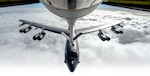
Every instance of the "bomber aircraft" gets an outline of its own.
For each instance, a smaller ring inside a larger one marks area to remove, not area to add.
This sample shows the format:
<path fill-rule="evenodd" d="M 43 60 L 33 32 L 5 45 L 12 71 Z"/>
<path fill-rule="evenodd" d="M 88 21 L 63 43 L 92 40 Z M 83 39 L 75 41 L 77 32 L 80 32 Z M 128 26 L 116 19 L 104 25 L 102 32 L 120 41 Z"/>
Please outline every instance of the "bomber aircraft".
<path fill-rule="evenodd" d="M 76 67 L 79 62 L 79 55 L 78 38 L 82 35 L 83 35 L 98 31 L 98 37 L 103 41 L 109 41 L 110 39 L 110 37 L 109 37 L 103 33 L 103 29 L 109 28 L 110 27 L 112 31 L 113 32 L 117 34 L 121 34 L 124 32 L 119 29 L 119 28 L 123 27 L 122 22 L 123 24 L 123 21 L 119 21 L 114 23 L 110 23 L 109 25 L 103 24 L 91 27 L 83 28 L 79 29 L 75 29 L 75 23 L 77 19 L 86 15 L 90 13 L 96 9 L 103 1 L 104 0 L 40 0 L 41 4 L 42 2 L 46 8 L 53 13 L 61 17 L 65 18 L 68 24 L 68 28 L 66 29 L 64 29 L 52 26 L 45 25 L 29 21 L 25 20 L 18 20 L 22 22 L 23 23 L 18 26 L 28 25 L 27 27 L 20 29 L 20 33 L 25 33 L 29 32 L 32 28 L 33 27 L 40 28 L 42 31 L 39 33 L 33 36 L 33 40 L 39 40 L 39 41 L 43 39 L 46 34 L 44 31 L 48 31 L 56 33 L 61 35 L 65 37 L 66 39 L 65 55 L 65 59 L 64 61 L 67 65 L 70 71 L 73 72 L 76 68 Z"/>

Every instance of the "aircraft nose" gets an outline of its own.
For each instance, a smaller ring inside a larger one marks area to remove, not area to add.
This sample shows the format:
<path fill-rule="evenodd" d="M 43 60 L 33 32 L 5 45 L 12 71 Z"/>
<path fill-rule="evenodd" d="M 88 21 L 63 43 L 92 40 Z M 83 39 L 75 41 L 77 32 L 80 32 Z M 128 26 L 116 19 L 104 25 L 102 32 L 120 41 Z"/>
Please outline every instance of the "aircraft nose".
<path fill-rule="evenodd" d="M 72 61 L 69 66 L 70 66 L 69 69 L 71 72 L 74 72 L 75 68 L 76 70 L 76 65 L 78 65 L 74 62 L 76 61 Z"/>
<path fill-rule="evenodd" d="M 78 63 L 76 62 L 78 61 L 73 60 L 72 61 L 68 63 L 68 67 L 71 72 L 74 72 Z"/>
<path fill-rule="evenodd" d="M 72 73 L 73 71 L 74 73 L 75 69 L 74 67 L 70 67 L 69 69 Z"/>

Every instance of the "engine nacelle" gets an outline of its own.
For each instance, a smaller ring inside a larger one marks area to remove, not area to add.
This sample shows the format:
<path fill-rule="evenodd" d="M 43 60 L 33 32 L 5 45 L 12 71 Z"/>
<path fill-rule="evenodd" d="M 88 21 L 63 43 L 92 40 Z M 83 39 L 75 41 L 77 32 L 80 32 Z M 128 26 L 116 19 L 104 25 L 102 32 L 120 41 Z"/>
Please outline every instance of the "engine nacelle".
<path fill-rule="evenodd" d="M 98 34 L 97 34 L 99 38 L 103 41 L 107 41 L 105 40 L 110 41 L 110 37 L 108 37 L 108 36 L 103 34 L 101 30 L 100 30 Z"/>
<path fill-rule="evenodd" d="M 22 26 L 26 24 L 24 23 L 23 23 L 18 26 Z"/>
<path fill-rule="evenodd" d="M 46 33 L 44 32 L 40 32 L 42 33 L 39 33 L 34 36 L 33 35 L 33 40 L 39 40 L 39 41 L 43 39 L 45 37 Z"/>
<path fill-rule="evenodd" d="M 30 25 L 29 27 L 23 28 L 18 31 L 21 33 L 25 33 L 29 32 L 32 28 Z"/>
<path fill-rule="evenodd" d="M 123 34 L 123 31 L 122 31 L 118 29 L 114 26 L 113 25 L 111 29 L 114 33 L 119 34 Z"/>

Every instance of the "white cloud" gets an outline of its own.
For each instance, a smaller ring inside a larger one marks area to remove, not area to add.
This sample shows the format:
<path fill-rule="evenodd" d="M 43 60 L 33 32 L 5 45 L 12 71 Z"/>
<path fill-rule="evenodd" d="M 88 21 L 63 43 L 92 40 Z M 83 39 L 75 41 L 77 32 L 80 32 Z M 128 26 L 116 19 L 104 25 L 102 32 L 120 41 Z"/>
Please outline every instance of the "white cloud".
<path fill-rule="evenodd" d="M 96 67 L 101 68 L 102 65 L 136 65 L 145 66 L 145 65 L 149 66 L 150 62 L 150 46 L 149 48 L 150 42 L 150 36 L 149 29 L 150 21 L 149 14 L 146 14 L 142 13 L 137 15 L 137 14 L 132 13 L 128 12 L 128 13 L 120 11 L 119 12 L 102 10 L 96 10 L 91 14 L 79 20 L 76 24 L 78 28 L 97 25 L 105 20 L 105 22 L 109 22 L 109 20 L 124 20 L 126 25 L 123 30 L 124 30 L 124 34 L 122 35 L 117 35 L 113 33 L 108 29 L 106 29 L 106 32 L 108 32 L 108 35 L 112 36 L 112 40 L 108 42 L 103 42 L 98 38 L 96 33 L 91 34 L 79 37 L 80 53 L 80 63 L 77 69 L 79 69 L 77 73 L 73 74 L 76 75 L 83 74 L 90 71 L 81 66 L 85 66 L 88 67 L 93 66 L 92 71 L 89 75 L 92 75 L 95 70 Z M 42 30 L 35 30 L 30 32 L 26 34 L 20 34 L 19 31 L 20 27 L 18 25 L 21 23 L 17 19 L 25 19 L 40 23 L 47 24 L 47 25 L 61 27 L 66 28 L 67 23 L 66 23 L 64 19 L 58 17 L 49 12 L 44 8 L 45 9 L 39 8 L 32 8 L 10 7 L 8 8 L 1 8 L 0 15 L 0 50 L 0 65 L 11 66 L 11 65 L 20 66 L 18 65 L 25 66 L 46 66 L 48 67 L 60 65 L 59 67 L 63 67 L 63 68 L 67 69 L 66 64 L 65 66 L 64 61 L 65 37 L 49 32 L 48 31 L 46 36 L 41 42 L 37 41 L 33 41 L 32 38 L 35 34 L 41 31 Z M 108 72 L 117 74 L 119 76 L 122 73 L 126 73 L 124 71 L 123 69 L 120 71 L 118 67 L 116 72 L 112 70 L 114 69 L 112 68 L 105 68 L 105 67 L 101 69 L 97 69 L 96 73 L 100 71 L 104 76 L 111 75 L 106 73 L 108 69 L 110 70 Z M 28 70 L 29 68 L 25 69 L 23 68 L 22 67 L 20 71 L 16 68 L 15 72 L 10 68 L 10 72 L 14 74 L 18 71 L 22 73 L 22 72 L 26 74 L 26 75 L 31 72 L 31 70 L 35 70 L 35 72 L 49 73 L 49 67 L 47 70 L 35 69 Z M 63 72 L 58 73 L 58 68 L 54 69 L 55 73 L 54 71 L 55 74 L 60 74 Z M 140 74 L 145 74 L 148 73 L 146 68 L 146 73 L 143 70 Z M 132 19 L 129 22 L 126 18 L 128 17 Z M 138 76 L 134 70 L 134 74 L 132 75 L 136 75 Z M 33 73 L 33 75 L 38 75 L 38 73 Z M 4 67 L 5 69 L 9 69 L 9 68 Z M 126 71 L 130 73 L 130 71 L 126 70 L 125 71 Z M 120 74 L 119 72 L 119 75 L 117 71 L 121 72 Z M 19 72 L 17 75 L 20 76 Z M 137 70 L 138 72 L 142 70 L 138 70 Z M 53 70 L 50 70 L 51 71 L 53 72 Z M 23 72 L 26 71 L 27 73 Z M 33 10 L 31 11 L 28 10 Z M 132 69 L 135 70 L 137 69 Z M 127 75 L 129 74 L 124 74 Z"/>

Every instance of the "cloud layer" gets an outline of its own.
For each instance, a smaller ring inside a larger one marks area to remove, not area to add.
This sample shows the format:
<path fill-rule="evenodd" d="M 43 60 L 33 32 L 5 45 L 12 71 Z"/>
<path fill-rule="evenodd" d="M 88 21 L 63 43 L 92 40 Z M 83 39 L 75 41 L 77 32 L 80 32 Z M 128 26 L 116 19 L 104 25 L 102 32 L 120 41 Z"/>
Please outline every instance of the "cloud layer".
<path fill-rule="evenodd" d="M 122 20 L 124 21 L 126 26 L 125 25 L 123 29 L 125 33 L 121 35 L 117 35 L 113 33 L 108 29 L 105 30 L 108 35 L 111 36 L 112 40 L 108 42 L 103 42 L 97 37 L 97 33 L 92 33 L 88 35 L 81 36 L 79 39 L 80 51 L 80 59 L 81 65 L 91 65 L 89 66 L 96 65 L 136 65 L 134 64 L 141 65 L 149 65 L 150 63 L 150 46 L 149 48 L 150 42 L 150 26 L 149 28 L 150 22 L 150 16 L 149 14 L 141 13 L 133 13 L 121 11 L 97 10 L 95 11 L 91 14 L 85 17 L 79 19 L 76 24 L 77 28 L 81 28 L 85 27 L 98 25 L 99 23 L 113 21 L 118 20 Z M 20 7 L 15 7 L 1 8 L 0 11 L 0 45 L 0 65 L 39 65 L 43 66 L 54 65 L 64 65 L 64 56 L 65 42 L 65 38 L 62 36 L 49 32 L 48 31 L 46 36 L 41 42 L 37 41 L 33 41 L 32 38 L 35 34 L 41 31 L 40 29 L 36 30 L 34 30 L 26 34 L 20 34 L 19 31 L 20 27 L 18 25 L 20 24 L 19 19 L 23 19 L 32 21 L 45 24 L 47 25 L 65 28 L 67 28 L 67 24 L 65 20 L 49 12 L 44 8 L 29 8 L 24 6 Z"/>

